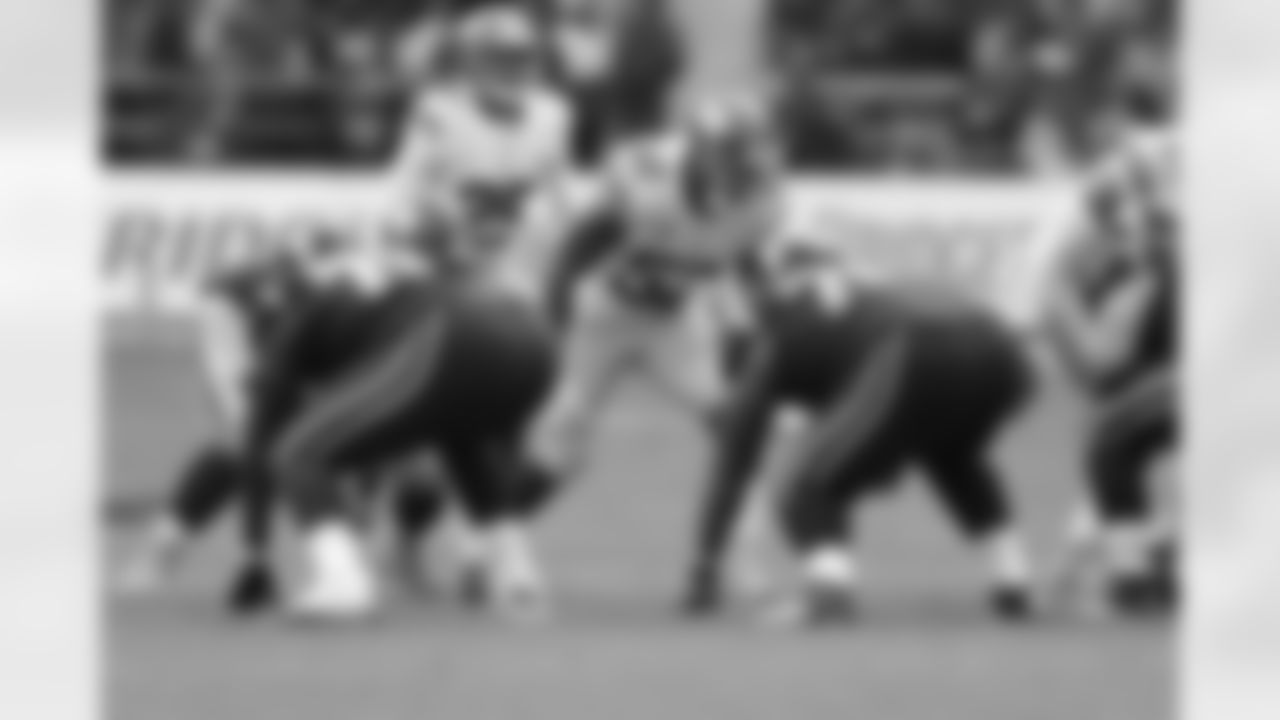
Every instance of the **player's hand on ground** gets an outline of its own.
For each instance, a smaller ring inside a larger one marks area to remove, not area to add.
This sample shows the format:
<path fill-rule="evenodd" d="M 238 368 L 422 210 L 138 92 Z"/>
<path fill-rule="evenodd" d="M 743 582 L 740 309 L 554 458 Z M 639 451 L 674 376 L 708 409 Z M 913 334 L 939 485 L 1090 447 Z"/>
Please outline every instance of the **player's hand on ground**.
<path fill-rule="evenodd" d="M 698 564 L 690 573 L 685 590 L 685 593 L 680 602 L 680 607 L 683 613 L 693 618 L 703 618 L 718 613 L 723 607 L 724 601 L 721 574 L 714 568 Z"/>

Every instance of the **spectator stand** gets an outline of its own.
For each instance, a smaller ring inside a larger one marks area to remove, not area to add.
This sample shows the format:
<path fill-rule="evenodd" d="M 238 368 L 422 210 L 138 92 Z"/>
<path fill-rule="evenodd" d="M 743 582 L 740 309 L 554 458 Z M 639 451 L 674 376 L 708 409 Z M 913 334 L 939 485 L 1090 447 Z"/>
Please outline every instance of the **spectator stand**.
<path fill-rule="evenodd" d="M 765 41 L 782 103 L 780 110 L 794 157 L 799 167 L 917 174 L 1047 172 L 1071 169 L 1097 151 L 1101 127 L 1120 114 L 1140 118 L 1167 114 L 1174 87 L 1176 8 L 1167 0 L 771 0 Z"/>
<path fill-rule="evenodd" d="M 579 144 L 584 155 L 593 155 L 611 135 L 652 127 L 665 113 L 667 99 L 683 70 L 683 41 L 666 0 L 246 0 L 108 0 L 106 83 L 103 101 L 106 118 L 103 154 L 111 166 L 369 168 L 384 162 L 395 144 L 408 97 L 428 77 L 449 71 L 449 30 L 453 19 L 485 5 L 517 3 L 528 6 L 547 30 L 549 68 L 575 99 L 584 122 Z"/>

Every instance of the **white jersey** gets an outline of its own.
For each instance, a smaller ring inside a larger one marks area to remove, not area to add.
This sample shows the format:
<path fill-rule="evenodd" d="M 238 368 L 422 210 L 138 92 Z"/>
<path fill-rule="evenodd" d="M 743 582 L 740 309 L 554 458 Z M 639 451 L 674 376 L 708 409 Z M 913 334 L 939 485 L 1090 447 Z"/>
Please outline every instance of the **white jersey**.
<path fill-rule="evenodd" d="M 739 197 L 726 197 L 713 188 L 697 188 L 690 169 L 689 149 L 679 136 L 646 139 L 621 149 L 607 167 L 609 199 L 623 216 L 627 234 L 622 244 L 604 263 L 601 271 L 622 298 L 636 304 L 674 307 L 679 304 L 706 279 L 716 274 L 750 247 L 766 239 L 774 230 L 780 197 L 772 186 L 763 186 Z"/>
<path fill-rule="evenodd" d="M 1138 127 L 1129 131 L 1120 143 L 1091 170 L 1087 182 L 1093 188 L 1104 188 L 1120 192 L 1124 202 L 1152 204 L 1157 211 L 1174 213 L 1179 191 L 1179 161 L 1176 140 L 1173 129 L 1160 127 Z"/>
<path fill-rule="evenodd" d="M 410 214 L 441 213 L 449 220 L 466 222 L 476 213 L 519 213 L 529 198 L 561 174 L 570 166 L 572 115 L 567 101 L 553 89 L 532 88 L 522 100 L 520 110 L 509 117 L 499 116 L 486 108 L 471 89 L 462 85 L 446 85 L 425 90 L 415 102 L 397 163 L 396 181 L 409 196 L 401 198 Z"/>
<path fill-rule="evenodd" d="M 432 271 L 421 254 L 411 252 L 401 245 L 381 242 L 381 238 L 367 238 L 359 241 L 344 244 L 341 248 L 309 262 L 307 271 L 313 281 L 323 286 L 342 286 L 368 297 L 382 295 L 400 283 L 414 281 L 430 275 Z"/>

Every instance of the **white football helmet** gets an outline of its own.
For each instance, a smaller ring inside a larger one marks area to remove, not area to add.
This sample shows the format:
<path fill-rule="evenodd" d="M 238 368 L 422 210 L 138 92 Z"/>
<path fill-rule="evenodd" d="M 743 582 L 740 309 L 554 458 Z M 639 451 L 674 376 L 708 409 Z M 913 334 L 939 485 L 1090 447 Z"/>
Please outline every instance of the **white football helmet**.
<path fill-rule="evenodd" d="M 501 101 L 510 100 L 538 78 L 542 55 L 542 42 L 534 17 L 519 8 L 503 6 L 478 10 L 462 18 L 455 31 L 455 44 L 460 75 L 484 97 Z"/>

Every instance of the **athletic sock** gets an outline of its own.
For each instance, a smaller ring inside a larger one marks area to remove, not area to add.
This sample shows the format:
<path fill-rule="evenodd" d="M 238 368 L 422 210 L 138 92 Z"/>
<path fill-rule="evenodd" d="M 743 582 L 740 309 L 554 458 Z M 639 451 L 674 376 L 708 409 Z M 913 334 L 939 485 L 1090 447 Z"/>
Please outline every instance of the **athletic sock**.
<path fill-rule="evenodd" d="M 374 581 L 359 539 L 355 532 L 345 524 L 331 521 L 319 525 L 310 531 L 306 539 L 306 549 L 313 574 L 312 590 L 322 596 L 341 602 L 372 602 L 375 591 Z"/>
<path fill-rule="evenodd" d="M 842 546 L 831 545 L 817 547 L 808 553 L 803 564 L 803 575 L 807 584 L 816 587 L 852 589 L 859 581 L 857 564 L 851 552 Z"/>
<path fill-rule="evenodd" d="M 1027 588 L 1031 582 L 1031 564 L 1027 550 L 1022 538 L 1011 530 L 1001 530 L 993 533 L 982 541 L 982 547 L 988 563 L 993 585 L 1000 588 Z"/>

